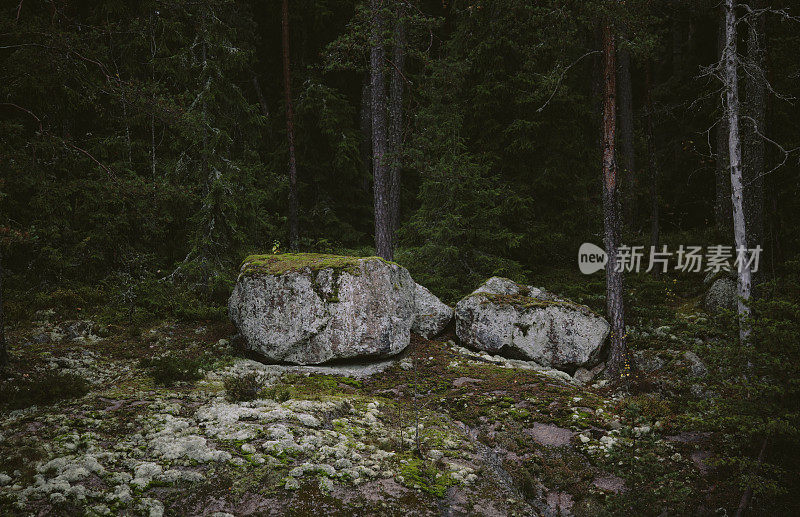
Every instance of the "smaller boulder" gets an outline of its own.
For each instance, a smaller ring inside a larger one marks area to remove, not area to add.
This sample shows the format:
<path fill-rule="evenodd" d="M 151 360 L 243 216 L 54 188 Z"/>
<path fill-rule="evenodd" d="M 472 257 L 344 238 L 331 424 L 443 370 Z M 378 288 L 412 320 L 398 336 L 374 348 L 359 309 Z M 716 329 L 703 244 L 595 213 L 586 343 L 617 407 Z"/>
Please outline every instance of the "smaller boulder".
<path fill-rule="evenodd" d="M 708 372 L 707 368 L 700 358 L 695 353 L 690 351 L 685 351 L 683 357 L 689 364 L 689 368 L 692 375 L 696 377 L 702 378 L 707 376 Z"/>
<path fill-rule="evenodd" d="M 602 346 L 611 328 L 603 318 L 593 313 L 589 308 L 557 297 L 541 289 L 522 285 L 505 278 L 492 277 L 471 294 L 459 301 L 456 307 L 456 334 L 464 345 L 494 354 L 534 361 L 541 365 L 566 371 L 574 371 L 580 367 L 591 367 L 597 364 L 601 354 Z"/>
<path fill-rule="evenodd" d="M 714 280 L 706 294 L 704 303 L 707 312 L 712 315 L 716 315 L 726 310 L 736 312 L 738 303 L 737 294 L 737 284 L 735 280 L 727 276 L 723 276 Z"/>
<path fill-rule="evenodd" d="M 442 302 L 426 288 L 416 283 L 414 294 L 414 306 L 415 318 L 411 330 L 415 333 L 427 339 L 430 339 L 441 333 L 447 326 L 452 319 L 454 312 L 452 308 Z"/>

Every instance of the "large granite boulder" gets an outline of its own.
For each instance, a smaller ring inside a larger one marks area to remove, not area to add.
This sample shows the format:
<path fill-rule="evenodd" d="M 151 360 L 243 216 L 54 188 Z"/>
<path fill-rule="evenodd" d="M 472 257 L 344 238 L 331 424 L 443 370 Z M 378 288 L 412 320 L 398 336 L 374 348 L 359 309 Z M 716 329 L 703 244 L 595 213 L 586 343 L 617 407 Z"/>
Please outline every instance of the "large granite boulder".
<path fill-rule="evenodd" d="M 570 372 L 580 367 L 589 368 L 598 363 L 604 342 L 609 333 L 610 327 L 606 321 L 586 307 L 555 296 L 541 289 L 522 285 L 504 278 L 492 277 L 475 291 L 458 302 L 455 311 L 457 336 L 464 345 L 496 354 L 533 361 L 542 365 Z"/>
<path fill-rule="evenodd" d="M 363 258 L 316 254 L 251 255 L 243 262 L 237 282 L 228 303 L 229 316 L 243 337 L 245 348 L 268 360 L 298 364 L 317 364 L 336 359 L 379 358 L 394 355 L 408 346 L 412 329 L 431 335 L 444 327 L 442 311 L 427 291 L 419 295 L 420 289 L 405 268 L 377 257 Z M 417 318 L 418 309 L 425 311 Z"/>
<path fill-rule="evenodd" d="M 728 276 L 718 276 L 711 284 L 705 296 L 704 304 L 707 312 L 712 315 L 716 315 L 726 310 L 736 312 L 738 304 L 737 289 L 737 284 L 736 280 Z"/>

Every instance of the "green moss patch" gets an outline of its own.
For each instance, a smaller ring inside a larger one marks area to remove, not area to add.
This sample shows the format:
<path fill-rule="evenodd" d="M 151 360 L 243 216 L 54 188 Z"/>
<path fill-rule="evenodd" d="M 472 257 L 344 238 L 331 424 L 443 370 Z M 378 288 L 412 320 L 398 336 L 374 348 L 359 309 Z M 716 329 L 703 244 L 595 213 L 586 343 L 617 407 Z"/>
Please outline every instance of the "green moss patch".
<path fill-rule="evenodd" d="M 318 271 L 324 269 L 331 269 L 347 272 L 351 274 L 358 274 L 361 261 L 378 260 L 385 260 L 379 257 L 358 257 L 311 253 L 285 253 L 277 254 L 251 255 L 245 258 L 242 264 L 242 274 L 254 274 L 259 273 L 263 274 L 278 275 L 288 272 L 308 269 L 312 271 Z"/>

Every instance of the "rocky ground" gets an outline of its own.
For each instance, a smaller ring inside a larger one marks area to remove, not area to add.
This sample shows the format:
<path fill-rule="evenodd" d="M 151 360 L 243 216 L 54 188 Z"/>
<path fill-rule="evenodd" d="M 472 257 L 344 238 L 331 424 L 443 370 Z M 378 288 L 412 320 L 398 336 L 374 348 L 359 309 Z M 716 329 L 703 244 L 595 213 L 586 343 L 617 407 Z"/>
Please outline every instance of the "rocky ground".
<path fill-rule="evenodd" d="M 15 386 L 51 372 L 75 374 L 90 384 L 84 396 L 16 409 L 8 400 L 0 413 L 0 515 L 596 515 L 638 510 L 644 515 L 702 513 L 713 507 L 713 492 L 705 478 L 713 462 L 711 436 L 674 408 L 676 392 L 702 396 L 705 365 L 693 354 L 682 349 L 668 327 L 639 331 L 674 346 L 638 354 L 647 376 L 634 394 L 616 391 L 584 370 L 575 377 L 528 363 L 469 351 L 454 344 L 452 332 L 432 341 L 416 337 L 402 356 L 376 364 L 297 367 L 267 365 L 239 356 L 230 341 L 234 330 L 226 324 L 204 325 L 167 322 L 141 331 L 83 321 L 47 321 L 53 316 L 44 312 L 38 320 L 11 331 L 12 375 L 3 380 L 3 394 L 14 394 Z M 200 357 L 201 378 L 166 386 L 156 383 L 144 357 Z M 225 389 L 233 379 L 257 380 L 256 399 L 243 402 Z"/>

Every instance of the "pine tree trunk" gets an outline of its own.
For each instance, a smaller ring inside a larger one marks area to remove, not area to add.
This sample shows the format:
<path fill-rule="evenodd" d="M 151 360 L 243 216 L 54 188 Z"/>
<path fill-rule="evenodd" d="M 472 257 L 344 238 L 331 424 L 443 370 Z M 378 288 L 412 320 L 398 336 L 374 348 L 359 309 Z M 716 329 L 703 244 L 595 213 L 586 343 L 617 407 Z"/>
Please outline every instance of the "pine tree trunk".
<path fill-rule="evenodd" d="M 621 178 L 623 186 L 622 191 L 624 195 L 623 204 L 626 225 L 629 230 L 639 229 L 636 218 L 637 213 L 635 183 L 635 160 L 632 87 L 631 80 L 630 57 L 627 50 L 620 50 L 618 54 L 619 62 L 618 72 L 619 76 L 619 116 L 622 173 Z"/>
<path fill-rule="evenodd" d="M 370 87 L 371 75 L 368 71 L 364 76 L 362 88 L 360 115 L 360 129 L 362 137 L 360 148 L 360 152 L 364 170 L 364 174 L 362 187 L 365 192 L 371 192 L 372 160 L 372 121 L 371 98 L 371 91 Z"/>
<path fill-rule="evenodd" d="M 150 27 L 150 47 L 151 59 L 150 63 L 151 71 L 151 79 L 153 91 L 150 121 L 150 139 L 151 177 L 155 182 L 157 167 L 156 147 L 155 128 L 156 91 L 155 61 L 157 53 L 157 49 L 155 35 L 155 23 L 151 14 Z"/>
<path fill-rule="evenodd" d="M 125 90 L 123 86 L 122 91 L 123 115 L 125 122 L 126 143 L 127 153 L 127 158 L 128 166 L 130 167 L 132 163 L 132 147 L 130 126 L 130 122 L 128 117 L 127 102 Z"/>
<path fill-rule="evenodd" d="M 405 14 L 402 2 L 398 2 L 395 26 L 395 41 L 393 55 L 394 66 L 392 76 L 390 96 L 390 118 L 389 141 L 391 157 L 390 176 L 389 204 L 390 229 L 392 241 L 392 250 L 397 247 L 397 233 L 399 228 L 401 175 L 402 171 L 401 163 L 403 120 L 403 75 L 405 56 L 405 30 L 403 18 Z"/>
<path fill-rule="evenodd" d="M 732 234 L 733 228 L 730 183 L 730 172 L 728 144 L 728 122 L 724 115 L 720 119 L 715 132 L 715 153 L 716 157 L 715 172 L 715 199 L 714 208 L 717 233 L 727 241 Z M 724 60 L 726 43 L 725 26 L 725 11 L 723 7 L 720 11 L 720 21 L 718 31 L 718 53 L 720 61 Z"/>
<path fill-rule="evenodd" d="M 607 314 L 611 322 L 611 346 L 608 364 L 610 375 L 613 379 L 621 378 L 626 374 L 627 352 L 625 338 L 624 308 L 622 295 L 623 285 L 623 276 L 621 271 L 617 271 L 617 251 L 619 244 L 619 218 L 617 168 L 615 155 L 616 123 L 616 56 L 614 36 L 610 27 L 607 23 L 603 29 L 604 86 L 603 121 L 603 187 L 602 191 L 604 222 L 604 241 L 608 259 L 606 268 Z"/>
<path fill-rule="evenodd" d="M 290 61 L 289 40 L 289 21 L 288 0 L 283 0 L 282 5 L 282 55 L 286 112 L 287 135 L 289 151 L 289 248 L 297 251 L 299 236 L 298 209 L 297 178 L 297 172 L 295 150 L 294 125 L 294 119 L 291 89 Z"/>
<path fill-rule="evenodd" d="M 2 265 L 2 253 L 0 250 L 0 370 L 8 364 L 8 356 L 6 340 L 5 336 L 3 298 L 3 281 L 4 271 Z"/>
<path fill-rule="evenodd" d="M 371 42 L 370 61 L 372 112 L 372 145 L 374 208 L 375 240 L 377 255 L 387 260 L 392 260 L 393 256 L 389 209 L 389 183 L 388 166 L 386 162 L 387 146 L 387 105 L 384 68 L 385 56 L 383 45 L 383 36 L 385 29 L 385 19 L 382 0 L 370 0 L 371 12 L 370 23 L 371 33 L 370 38 Z"/>
<path fill-rule="evenodd" d="M 650 186 L 651 216 L 651 240 L 650 244 L 653 249 L 658 250 L 660 238 L 660 216 L 658 196 L 658 166 L 656 154 L 653 117 L 654 113 L 654 108 L 652 100 L 652 63 L 648 63 L 646 73 L 646 86 L 645 90 L 646 98 L 645 102 L 647 112 L 646 123 L 647 146 Z M 654 266 L 652 273 L 655 278 L 659 277 L 661 272 L 660 268 Z"/>
<path fill-rule="evenodd" d="M 746 119 L 742 125 L 743 155 L 744 209 L 749 247 L 753 248 L 757 245 L 764 247 L 763 237 L 764 233 L 764 140 L 758 133 L 765 134 L 765 98 L 764 65 L 766 48 L 765 21 L 762 15 L 748 25 L 747 60 L 749 70 L 744 79 L 745 97 L 743 108 Z M 758 275 L 754 274 L 752 280 L 755 287 L 758 283 Z M 753 8 L 759 7 L 760 2 L 754 2 Z"/>
<path fill-rule="evenodd" d="M 744 211 L 744 194 L 742 176 L 742 158 L 741 143 L 739 131 L 739 117 L 740 109 L 737 83 L 738 79 L 736 45 L 736 18 L 734 0 L 725 0 L 726 16 L 726 46 L 724 66 L 725 78 L 725 90 L 727 103 L 726 110 L 728 125 L 728 141 L 731 182 L 731 199 L 733 211 L 733 225 L 736 248 L 740 250 L 747 248 L 747 229 Z M 749 316 L 750 310 L 748 305 L 751 291 L 751 272 L 744 253 L 744 264 L 738 268 L 737 273 L 738 314 L 740 318 L 740 340 L 742 344 L 746 344 L 750 335 L 749 325 L 743 320 Z"/>

